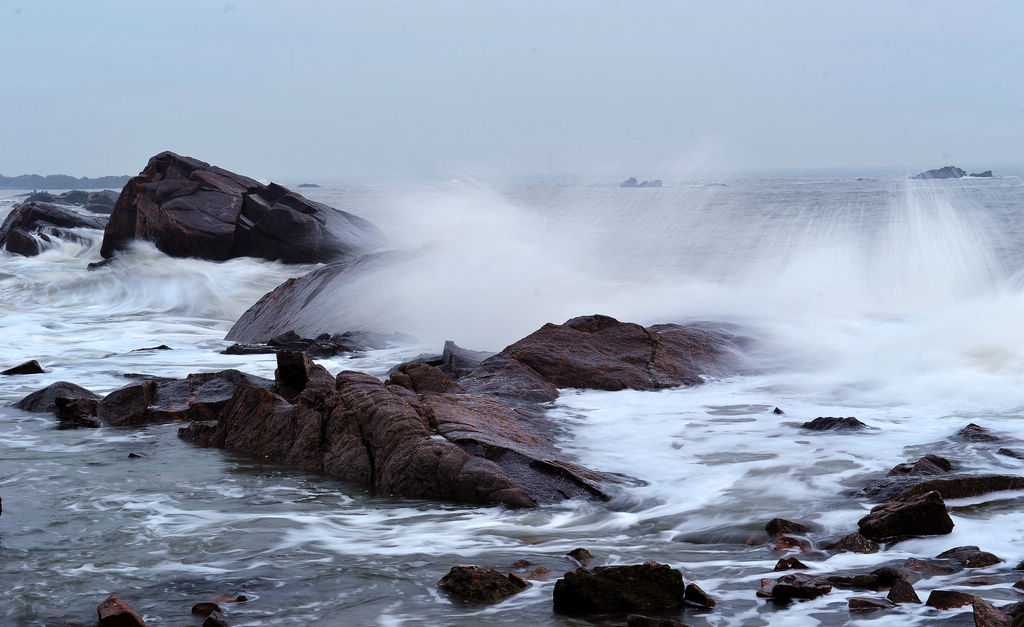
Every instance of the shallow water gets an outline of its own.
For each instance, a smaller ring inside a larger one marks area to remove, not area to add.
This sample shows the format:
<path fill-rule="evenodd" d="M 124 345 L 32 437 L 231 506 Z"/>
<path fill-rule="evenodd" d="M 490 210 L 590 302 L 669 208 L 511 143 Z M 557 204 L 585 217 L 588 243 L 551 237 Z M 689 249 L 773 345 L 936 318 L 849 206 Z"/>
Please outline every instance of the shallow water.
<path fill-rule="evenodd" d="M 393 365 L 452 339 L 469 348 L 498 349 L 548 322 L 598 312 L 644 323 L 697 320 L 733 323 L 744 337 L 744 372 L 694 388 L 648 392 L 565 391 L 548 413 L 569 429 L 563 446 L 587 466 L 637 477 L 606 504 L 574 502 L 524 512 L 375 497 L 354 486 L 179 441 L 174 424 L 135 429 L 57 430 L 52 417 L 15 411 L 8 404 L 53 381 L 69 380 L 102 394 L 126 384 L 125 372 L 176 377 L 231 367 L 272 377 L 273 356 L 222 356 L 224 333 L 245 308 L 278 283 L 310 269 L 248 259 L 219 263 L 169 258 L 142 244 L 111 265 L 89 273 L 85 264 L 98 259 L 99 232 L 82 232 L 92 245 L 69 243 L 31 259 L 0 255 L 0 366 L 38 358 L 47 374 L 0 378 L 0 583 L 11 590 L 0 607 L 2 624 L 90 624 L 98 601 L 116 591 L 155 625 L 200 624 L 188 612 L 192 604 L 221 593 L 245 594 L 251 601 L 226 607 L 232 625 L 343 624 L 590 624 L 551 613 L 552 582 L 543 582 L 491 608 L 455 604 L 436 589 L 436 581 L 458 562 L 503 569 L 522 558 L 559 572 L 572 567 L 566 551 L 584 545 L 604 564 L 656 560 L 674 565 L 719 601 L 713 611 L 684 610 L 681 618 L 690 625 L 973 624 L 969 609 L 941 612 L 914 606 L 861 617 L 848 613 L 847 598 L 875 594 L 838 590 L 816 600 L 779 609 L 753 595 L 781 554 L 744 543 L 775 516 L 809 522 L 822 544 L 852 531 L 871 503 L 850 494 L 898 463 L 936 452 L 969 471 L 1020 474 L 1023 461 L 993 454 L 998 446 L 1024 446 L 1024 353 L 1022 261 L 1021 179 L 938 181 L 776 179 L 631 190 L 582 185 L 491 188 L 472 182 L 386 188 L 321 188 L 307 195 L 376 221 L 398 247 L 429 250 L 428 260 L 354 285 L 358 307 L 324 307 L 342 332 L 359 322 L 416 334 L 420 343 L 320 362 L 332 372 L 355 368 L 381 377 Z M 801 555 L 816 574 L 853 574 L 973 543 L 1004 558 L 1003 564 L 916 582 L 920 597 L 937 588 L 965 589 L 995 602 L 1017 601 L 1015 564 L 1024 559 L 1024 491 L 949 502 L 956 527 L 952 535 L 906 541 L 878 555 Z M 802 432 L 798 424 L 822 415 L 856 416 L 875 429 L 847 434 Z M 971 421 L 1006 437 L 1008 444 L 954 444 L 949 437 Z M 136 351 L 164 343 L 174 349 Z"/>

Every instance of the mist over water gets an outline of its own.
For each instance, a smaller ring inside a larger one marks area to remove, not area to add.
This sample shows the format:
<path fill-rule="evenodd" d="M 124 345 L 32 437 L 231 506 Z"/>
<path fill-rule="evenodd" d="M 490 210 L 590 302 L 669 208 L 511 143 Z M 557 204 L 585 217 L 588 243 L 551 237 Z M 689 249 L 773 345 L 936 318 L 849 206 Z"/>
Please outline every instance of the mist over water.
<path fill-rule="evenodd" d="M 52 417 L 15 411 L 8 404 L 56 380 L 70 380 L 102 394 L 122 386 L 131 372 L 173 377 L 231 367 L 272 377 L 274 356 L 222 356 L 225 332 L 249 305 L 285 279 L 314 269 L 250 259 L 219 263 L 169 257 L 140 243 L 109 265 L 89 272 L 85 265 L 98 259 L 99 232 L 81 231 L 85 243 L 65 243 L 32 259 L 0 254 L 0 331 L 10 340 L 0 351 L 0 366 L 38 358 L 46 374 L 0 378 L 0 528 L 0 583 L 12 592 L 0 622 L 36 625 L 90 617 L 109 591 L 119 591 L 155 625 L 188 624 L 190 604 L 223 592 L 245 593 L 255 601 L 230 609 L 234 625 L 304 624 L 332 617 L 349 624 L 583 624 L 551 613 L 551 582 L 540 582 L 505 603 L 485 608 L 460 607 L 438 593 L 434 583 L 455 563 L 504 568 L 521 557 L 560 572 L 571 567 L 562 554 L 585 545 L 605 563 L 669 562 L 720 601 L 712 613 L 684 612 L 683 621 L 692 625 L 839 624 L 851 621 L 844 590 L 782 610 L 753 597 L 781 554 L 743 543 L 774 516 L 812 522 L 823 540 L 851 532 L 870 503 L 850 494 L 898 463 L 932 453 L 947 456 L 965 471 L 1021 474 L 1021 461 L 993 454 L 991 445 L 951 443 L 950 436 L 971 420 L 991 429 L 1018 448 L 1024 440 L 1024 273 L 1024 223 L 1015 212 L 1024 202 L 1021 179 L 926 181 L 798 178 L 733 180 L 725 187 L 697 181 L 658 189 L 620 189 L 598 185 L 490 185 L 464 180 L 435 186 L 327 187 L 306 191 L 311 198 L 365 217 L 384 230 L 394 248 L 411 254 L 324 291 L 308 314 L 332 320 L 337 332 L 360 328 L 414 334 L 416 343 L 321 361 L 332 373 L 351 368 L 383 377 L 390 367 L 451 339 L 468 348 L 497 350 L 543 325 L 594 312 L 643 323 L 702 321 L 727 325 L 742 337 L 743 371 L 693 388 L 647 392 L 565 391 L 548 411 L 571 434 L 561 444 L 587 466 L 636 477 L 607 504 L 574 502 L 523 512 L 374 497 L 350 485 L 177 441 L 174 424 L 142 428 L 57 431 Z M 978 595 L 1008 602 L 1013 565 L 1024 558 L 1021 492 L 949 502 L 956 528 L 950 536 L 910 540 L 878 555 L 806 555 L 813 574 L 857 574 L 970 543 L 997 554 L 1005 562 L 969 575 L 995 582 L 970 588 Z M 854 415 L 876 429 L 855 434 L 807 433 L 798 424 L 821 415 Z M 874 625 L 970 621 L 969 614 L 906 608 L 868 621 Z M 917 591 L 965 586 L 963 573 L 921 581 Z M 163 344 L 171 351 L 135 351 Z"/>

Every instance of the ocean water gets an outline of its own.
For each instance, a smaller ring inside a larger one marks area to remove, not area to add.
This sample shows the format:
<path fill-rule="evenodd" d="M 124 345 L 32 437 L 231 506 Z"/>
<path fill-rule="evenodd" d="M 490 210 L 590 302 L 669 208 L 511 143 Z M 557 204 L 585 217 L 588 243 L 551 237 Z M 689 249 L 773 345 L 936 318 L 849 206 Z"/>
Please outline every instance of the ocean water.
<path fill-rule="evenodd" d="M 678 617 L 689 625 L 973 624 L 970 609 L 943 611 L 912 605 L 869 615 L 850 615 L 846 600 L 875 593 L 837 589 L 816 600 L 780 608 L 754 595 L 783 553 L 745 543 L 775 516 L 810 523 L 819 546 L 849 533 L 873 503 L 852 494 L 896 464 L 936 452 L 970 472 L 1024 473 L 1024 462 L 994 453 L 1001 446 L 1024 448 L 1024 179 L 1012 177 L 914 182 L 900 178 L 785 178 L 683 183 L 659 189 L 621 189 L 585 184 L 486 185 L 473 181 L 378 187 L 332 186 L 302 191 L 311 198 L 374 220 L 396 248 L 421 251 L 417 261 L 353 282 L 346 302 L 315 304 L 339 331 L 362 328 L 409 333 L 417 341 L 356 356 L 320 360 L 332 372 L 355 368 L 382 377 L 391 366 L 453 340 L 470 349 L 497 350 L 543 325 L 597 312 L 640 323 L 703 321 L 727 325 L 744 337 L 741 371 L 694 388 L 643 392 L 564 391 L 547 413 L 568 428 L 561 446 L 591 468 L 635 476 L 609 503 L 570 502 L 523 512 L 379 497 L 346 483 L 180 442 L 173 424 L 134 429 L 56 430 L 53 417 L 14 410 L 9 404 L 56 380 L 68 380 L 102 394 L 127 384 L 126 372 L 175 377 L 230 367 L 272 377 L 273 356 L 222 356 L 224 334 L 238 316 L 269 289 L 312 268 L 248 259 L 217 263 L 168 257 L 141 243 L 106 268 L 86 270 L 99 256 L 100 231 L 89 231 L 33 259 L 0 254 L 0 367 L 38 359 L 46 374 L 0 378 L 0 586 L 0 625 L 92 624 L 96 604 L 113 591 L 140 611 L 151 625 L 199 625 L 189 607 L 220 593 L 246 594 L 250 601 L 225 607 L 232 625 L 344 625 L 615 624 L 553 614 L 549 580 L 495 606 L 463 606 L 436 590 L 436 582 L 456 563 L 506 569 L 522 558 L 560 573 L 575 566 L 563 554 L 583 545 L 603 564 L 655 561 L 671 564 L 719 601 L 712 611 L 685 609 Z M 814 574 L 857 574 L 972 543 L 1003 558 L 1002 564 L 914 582 L 922 600 L 933 588 L 965 590 L 999 604 L 1018 600 L 1016 564 L 1024 559 L 1024 490 L 947 503 L 956 526 L 951 535 L 905 541 L 875 555 L 801 553 Z M 816 416 L 856 416 L 874 429 L 852 433 L 811 433 L 797 427 Z M 1004 437 L 1003 443 L 956 443 L 950 436 L 972 421 Z M 0 219 L 12 209 L 18 192 L 2 192 Z M 171 351 L 141 350 L 164 343 Z"/>

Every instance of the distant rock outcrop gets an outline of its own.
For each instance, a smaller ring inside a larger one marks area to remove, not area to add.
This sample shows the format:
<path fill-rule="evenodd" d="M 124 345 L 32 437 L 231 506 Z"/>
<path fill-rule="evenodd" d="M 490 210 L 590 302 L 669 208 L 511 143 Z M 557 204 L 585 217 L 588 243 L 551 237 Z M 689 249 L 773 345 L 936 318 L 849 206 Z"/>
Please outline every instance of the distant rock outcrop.
<path fill-rule="evenodd" d="M 93 189 L 110 188 L 119 189 L 127 183 L 129 176 L 109 176 L 94 178 L 83 177 L 79 178 L 66 175 L 44 175 L 33 174 L 9 177 L 0 175 L 0 189 L 44 190 L 63 189 Z"/>
<path fill-rule="evenodd" d="M 991 178 L 994 176 L 992 170 L 987 170 L 980 173 L 973 173 L 968 176 L 975 178 Z"/>
<path fill-rule="evenodd" d="M 126 184 L 115 206 L 105 232 L 101 253 L 107 259 L 136 239 L 151 241 L 162 251 L 171 256 L 204 258 L 217 261 L 246 256 L 296 263 L 313 263 L 355 258 L 379 248 L 383 242 L 383 234 L 373 225 L 364 219 L 310 200 L 277 184 L 264 185 L 252 179 L 189 157 L 163 152 L 151 158 L 145 169 Z"/>
<path fill-rule="evenodd" d="M 645 180 L 640 182 L 634 177 L 629 177 L 618 186 L 621 188 L 659 188 L 663 186 L 662 180 L 657 179 Z"/>

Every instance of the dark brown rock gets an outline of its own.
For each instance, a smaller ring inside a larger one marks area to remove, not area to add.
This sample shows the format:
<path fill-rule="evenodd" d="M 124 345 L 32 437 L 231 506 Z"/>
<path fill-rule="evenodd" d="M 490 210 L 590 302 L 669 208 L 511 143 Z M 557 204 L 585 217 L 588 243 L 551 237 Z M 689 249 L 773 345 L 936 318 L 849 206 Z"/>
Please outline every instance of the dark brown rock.
<path fill-rule="evenodd" d="M 538 566 L 528 573 L 525 578 L 529 580 L 545 581 L 558 578 L 560 576 L 544 566 Z"/>
<path fill-rule="evenodd" d="M 894 604 L 887 600 L 883 599 L 878 599 L 857 597 L 853 597 L 848 600 L 848 607 L 851 612 L 867 612 L 893 608 Z"/>
<path fill-rule="evenodd" d="M 914 572 L 921 573 L 926 576 L 950 574 L 958 570 L 951 567 L 947 563 L 939 564 L 915 558 L 908 558 L 904 565 L 904 569 Z"/>
<path fill-rule="evenodd" d="M 761 586 L 756 593 L 757 597 L 767 598 L 771 598 L 773 590 L 778 581 L 767 578 L 761 578 L 760 580 Z"/>
<path fill-rule="evenodd" d="M 59 381 L 30 394 L 11 405 L 20 410 L 36 413 L 52 412 L 56 413 L 58 409 L 57 405 L 58 399 L 66 403 L 78 400 L 97 402 L 101 397 L 84 388 L 69 382 Z"/>
<path fill-rule="evenodd" d="M 418 393 L 432 392 L 437 393 L 461 393 L 465 391 L 460 385 L 448 377 L 438 368 L 424 363 L 408 362 L 400 365 L 391 373 L 387 383 L 400 386 Z"/>
<path fill-rule="evenodd" d="M 807 533 L 811 529 L 800 523 L 794 522 L 779 518 L 774 518 L 766 524 L 765 529 L 770 536 L 776 536 Z"/>
<path fill-rule="evenodd" d="M 798 569 L 807 569 L 807 566 L 795 557 L 788 558 L 779 559 L 773 571 L 782 571 Z"/>
<path fill-rule="evenodd" d="M 996 442 L 1002 439 L 987 429 L 973 423 L 970 423 L 958 432 L 954 437 L 957 440 L 965 442 Z"/>
<path fill-rule="evenodd" d="M 854 417 L 818 417 L 813 420 L 802 424 L 801 428 L 814 431 L 845 431 L 866 429 L 870 427 Z"/>
<path fill-rule="evenodd" d="M 197 615 L 205 617 L 213 612 L 220 612 L 221 610 L 220 606 L 213 602 L 201 602 L 194 605 L 191 609 L 191 613 Z"/>
<path fill-rule="evenodd" d="M 684 593 L 684 600 L 689 603 L 700 607 L 709 609 L 715 607 L 716 603 L 714 599 L 703 590 L 696 584 L 691 582 L 687 584 Z"/>
<path fill-rule="evenodd" d="M 948 609 L 952 609 L 972 604 L 975 598 L 974 596 L 966 593 L 956 591 L 944 590 L 933 590 L 930 594 L 925 604 L 928 606 L 943 610 Z"/>
<path fill-rule="evenodd" d="M 626 627 L 686 627 L 686 625 L 680 621 L 666 617 L 654 617 L 635 614 L 631 614 L 627 616 Z"/>
<path fill-rule="evenodd" d="M 826 578 L 802 573 L 785 574 L 778 578 L 770 590 L 771 599 L 786 601 L 791 600 L 806 600 L 816 598 L 830 592 L 833 587 Z"/>
<path fill-rule="evenodd" d="M 585 548 L 579 547 L 568 552 L 566 555 L 574 560 L 582 566 L 586 567 L 594 560 L 594 556 Z"/>
<path fill-rule="evenodd" d="M 437 586 L 452 596 L 465 601 L 488 603 L 496 603 L 509 597 L 519 592 L 529 586 L 522 579 L 511 574 L 507 575 L 492 569 L 480 568 L 476 566 L 455 566 L 438 582 Z"/>
<path fill-rule="evenodd" d="M 869 514 L 863 517 L 858 523 L 861 533 L 867 537 L 876 540 L 885 540 L 920 535 L 937 535 L 950 533 L 954 525 L 947 512 L 945 504 L 937 492 L 929 492 L 924 495 L 901 501 L 891 501 L 874 507 Z"/>
<path fill-rule="evenodd" d="M 127 183 L 118 198 L 105 231 L 100 254 L 107 259 L 134 239 L 152 241 L 160 250 L 171 256 L 221 260 L 245 256 L 258 257 L 292 263 L 313 263 L 356 257 L 379 247 L 384 239 L 379 231 L 366 220 L 309 200 L 276 184 L 263 185 L 254 180 L 189 157 L 163 152 L 150 159 L 145 169 Z"/>
<path fill-rule="evenodd" d="M 895 603 L 911 603 L 920 604 L 921 602 L 911 583 L 905 580 L 898 580 L 893 582 L 892 586 L 887 596 L 889 600 Z"/>
<path fill-rule="evenodd" d="M 656 325 L 647 328 L 631 323 L 623 323 L 602 314 L 574 318 L 561 325 L 548 324 L 483 362 L 480 367 L 459 381 L 468 391 L 535 402 L 549 401 L 557 397 L 557 388 L 576 388 L 614 390 L 631 389 L 648 390 L 700 384 L 702 375 L 720 366 L 729 350 L 732 339 L 723 333 L 696 326 Z"/>
<path fill-rule="evenodd" d="M 146 623 L 138 613 L 126 603 L 115 595 L 111 593 L 106 599 L 97 606 L 97 613 L 100 627 L 145 627 Z"/>
<path fill-rule="evenodd" d="M 1015 449 L 1003 447 L 996 450 L 997 454 L 1006 456 L 1021 460 L 1024 460 L 1024 450 L 1020 449 Z"/>
<path fill-rule="evenodd" d="M 31 201 L 23 203 L 15 207 L 0 226 L 0 247 L 11 253 L 27 256 L 38 255 L 42 249 L 34 235 L 40 237 L 48 246 L 53 236 L 63 239 L 78 239 L 67 230 L 75 228 L 87 228 L 100 229 L 104 227 L 105 220 L 94 216 L 85 216 L 74 211 L 51 204 Z"/>
<path fill-rule="evenodd" d="M 965 568 L 979 568 L 1001 563 L 1001 559 L 990 553 L 982 551 L 976 546 L 963 546 L 951 549 L 941 553 L 935 557 L 942 559 L 948 559 L 957 563 Z"/>
<path fill-rule="evenodd" d="M 555 583 L 553 598 L 555 612 L 570 614 L 583 614 L 599 612 L 622 612 L 640 610 L 666 610 L 682 608 L 685 588 L 681 572 L 667 565 L 649 562 L 639 565 L 598 567 L 591 571 L 580 569 L 568 572 Z"/>
<path fill-rule="evenodd" d="M 980 598 L 975 597 L 972 604 L 973 616 L 976 627 L 1013 627 L 1015 618 L 1011 615 L 997 608 L 990 603 Z"/>
<path fill-rule="evenodd" d="M 869 553 L 874 553 L 879 551 L 879 545 L 858 532 L 853 532 L 842 538 L 838 541 L 826 547 L 826 549 L 838 552 Z"/>
<path fill-rule="evenodd" d="M 844 576 L 830 576 L 826 578 L 834 587 L 878 590 L 891 587 L 897 581 L 905 581 L 906 575 L 901 571 L 887 567 L 882 567 L 866 575 L 858 575 L 850 577 Z"/>
<path fill-rule="evenodd" d="M 906 475 L 939 475 L 948 473 L 954 469 L 953 464 L 947 459 L 937 455 L 932 454 L 928 454 L 911 463 L 904 463 L 896 466 L 890 470 L 889 475 L 901 476 Z"/>
<path fill-rule="evenodd" d="M 978 496 L 998 491 L 1024 489 L 1024 476 L 1002 475 L 956 475 L 939 478 L 889 478 L 875 483 L 861 491 L 863 495 L 882 500 L 904 500 L 932 491 L 936 492 L 944 499 L 957 499 Z"/>
<path fill-rule="evenodd" d="M 329 384 L 320 373 L 308 378 L 309 384 L 291 401 L 263 387 L 241 384 L 214 424 L 199 422 L 179 431 L 179 436 L 195 443 L 256 455 L 268 461 L 331 475 L 367 486 L 376 493 L 488 505 L 503 504 L 510 507 L 533 507 L 539 502 L 553 502 L 569 498 L 606 498 L 599 484 L 613 479 L 562 460 L 542 417 L 506 407 L 487 397 L 432 393 L 420 395 L 361 373 L 343 372 Z M 301 373 L 305 367 L 297 362 L 292 368 Z M 279 376 L 284 355 L 279 356 Z"/>
<path fill-rule="evenodd" d="M 245 602 L 249 599 L 244 595 L 226 594 L 228 593 L 215 596 L 210 599 L 210 602 L 215 603 L 238 603 Z"/>
<path fill-rule="evenodd" d="M 5 370 L 0 371 L 0 375 L 16 375 L 39 374 L 45 372 L 36 360 L 31 360 Z"/>
<path fill-rule="evenodd" d="M 207 615 L 201 626 L 204 627 L 228 627 L 229 624 L 225 616 L 219 611 L 214 611 Z"/>
<path fill-rule="evenodd" d="M 810 543 L 802 539 L 789 536 L 782 536 L 776 540 L 774 548 L 775 552 L 783 552 L 796 550 L 805 553 L 809 553 L 813 550 Z"/>

